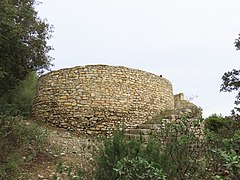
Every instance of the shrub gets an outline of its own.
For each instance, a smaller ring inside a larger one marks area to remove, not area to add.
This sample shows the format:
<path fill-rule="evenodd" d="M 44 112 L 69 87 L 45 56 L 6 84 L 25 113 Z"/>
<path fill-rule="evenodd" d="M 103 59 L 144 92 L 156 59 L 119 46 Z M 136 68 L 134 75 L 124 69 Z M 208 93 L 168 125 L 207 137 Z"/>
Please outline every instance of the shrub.
<path fill-rule="evenodd" d="M 22 115 L 26 116 L 30 114 L 33 101 L 33 97 L 34 97 L 37 79 L 38 77 L 36 73 L 35 72 L 31 72 L 27 77 L 25 80 L 21 81 L 17 87 L 8 93 L 3 96 L 0 96 L 0 114 L 17 115 Z"/>
<path fill-rule="evenodd" d="M 216 134 L 215 140 L 212 147 L 212 151 L 215 155 L 213 159 L 214 159 L 215 165 L 214 163 L 215 168 L 216 166 L 215 171 L 218 177 L 224 178 L 224 175 L 226 178 L 233 179 L 240 179 L 240 130 L 234 130 L 233 128 L 234 134 L 231 136 L 229 136 L 230 133 L 226 133 L 229 135 L 228 136 L 223 138 L 224 135 L 220 134 Z"/>
<path fill-rule="evenodd" d="M 236 122 L 235 122 L 229 118 L 224 118 L 223 116 L 215 114 L 214 114 L 209 117 L 205 119 L 205 128 L 211 130 L 209 131 L 213 131 L 217 133 L 221 130 L 223 129 L 226 130 L 230 129 Z"/>
<path fill-rule="evenodd" d="M 12 179 L 16 178 L 21 171 L 24 164 L 30 161 L 35 157 L 36 157 L 38 153 L 43 152 L 43 148 L 46 142 L 47 132 L 42 131 L 35 125 L 26 124 L 22 118 L 18 116 L 19 117 L 0 116 L 0 179 L 4 178 L 7 179 Z"/>
<path fill-rule="evenodd" d="M 119 177 L 118 180 L 123 180 L 127 179 L 132 180 L 138 179 L 149 180 L 165 180 L 166 178 L 162 171 L 157 168 L 153 167 L 148 161 L 140 157 L 135 157 L 137 158 L 130 159 L 127 157 L 119 161 L 118 160 L 116 167 L 113 169 L 118 173 Z"/>
<path fill-rule="evenodd" d="M 151 137 L 146 144 L 144 142 L 133 140 L 130 141 L 124 137 L 123 133 L 118 133 L 113 136 L 113 139 L 109 139 L 105 142 L 98 160 L 98 166 L 97 179 L 141 179 L 141 177 L 148 179 L 152 174 L 152 179 L 160 177 L 154 176 L 153 175 L 157 170 L 159 175 L 166 175 L 166 179 L 240 179 L 240 127 L 239 123 L 235 122 L 231 125 L 227 124 L 228 128 L 222 127 L 217 129 L 217 131 L 206 129 L 204 135 L 200 137 L 196 136 L 189 125 L 189 121 L 183 118 L 180 122 L 173 122 L 165 125 L 165 128 L 160 131 L 157 135 Z M 198 127 L 201 121 L 197 120 L 191 123 Z"/>
<path fill-rule="evenodd" d="M 209 166 L 212 170 L 216 177 L 215 179 L 219 178 L 222 179 L 240 179 L 240 161 L 239 157 L 240 153 L 240 123 L 229 118 L 225 118 L 218 115 L 214 114 L 205 120 L 205 128 L 206 126 L 205 136 L 207 140 L 207 147 L 210 153 L 208 153 L 209 162 L 210 166 Z"/>
<path fill-rule="evenodd" d="M 121 177 L 120 174 L 124 172 L 126 174 L 132 173 L 131 178 L 135 172 L 142 168 L 143 168 L 141 163 L 148 163 L 151 167 L 164 173 L 168 179 L 180 178 L 184 179 L 189 178 L 197 178 L 202 177 L 206 170 L 206 165 L 203 161 L 205 150 L 204 152 L 196 150 L 196 147 L 204 147 L 204 141 L 195 136 L 188 125 L 188 123 L 184 118 L 181 123 L 173 123 L 168 125 L 157 135 L 150 138 L 147 144 L 134 140 L 128 141 L 121 132 L 114 135 L 112 140 L 110 139 L 106 141 L 98 159 L 99 172 L 97 172 L 97 179 L 116 179 Z M 128 165 L 136 161 L 141 164 L 128 172 L 126 170 Z"/>
<path fill-rule="evenodd" d="M 117 173 L 113 170 L 116 165 L 118 161 L 128 156 L 132 158 L 137 156 L 140 150 L 141 143 L 137 141 L 128 141 L 124 135 L 123 136 L 123 132 L 118 131 L 114 133 L 113 138 L 106 139 L 104 140 L 104 144 L 102 148 L 98 157 L 97 158 L 98 170 L 96 174 L 96 178 L 100 180 L 108 180 L 117 179 Z"/>
<path fill-rule="evenodd" d="M 205 146 L 205 140 L 195 135 L 188 123 L 187 119 L 183 118 L 180 122 L 174 122 L 166 125 L 165 129 L 159 132 L 158 136 L 161 140 L 161 145 L 160 158 L 158 158 L 158 168 L 161 168 L 166 175 L 167 175 L 167 179 L 173 179 L 177 178 L 182 179 L 200 179 L 207 176 L 206 171 L 206 164 L 204 160 L 206 152 L 204 148 Z M 201 122 L 197 120 L 193 123 L 197 126 Z"/>

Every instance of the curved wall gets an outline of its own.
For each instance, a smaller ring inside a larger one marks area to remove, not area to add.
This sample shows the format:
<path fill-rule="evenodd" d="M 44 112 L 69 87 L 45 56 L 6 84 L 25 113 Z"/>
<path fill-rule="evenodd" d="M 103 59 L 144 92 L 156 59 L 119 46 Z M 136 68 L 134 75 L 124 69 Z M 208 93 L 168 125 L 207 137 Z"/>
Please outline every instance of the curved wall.
<path fill-rule="evenodd" d="M 40 77 L 38 82 L 37 91 L 34 102 L 32 112 L 33 117 L 56 125 L 62 127 L 75 130 L 84 131 L 88 134 L 104 134 L 111 133 L 113 129 L 123 126 L 131 127 L 142 123 L 156 115 L 162 110 L 170 109 L 174 109 L 174 101 L 172 87 L 171 83 L 164 78 L 150 73 L 135 69 L 128 68 L 120 66 L 94 65 L 81 66 L 53 71 Z"/>

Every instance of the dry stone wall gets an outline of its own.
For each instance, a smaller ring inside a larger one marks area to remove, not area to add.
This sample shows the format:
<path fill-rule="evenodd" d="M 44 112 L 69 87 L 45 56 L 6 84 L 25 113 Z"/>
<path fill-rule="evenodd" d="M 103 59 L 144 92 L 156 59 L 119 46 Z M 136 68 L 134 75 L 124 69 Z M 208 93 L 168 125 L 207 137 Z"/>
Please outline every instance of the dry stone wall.
<path fill-rule="evenodd" d="M 161 111 L 166 110 L 170 110 L 174 108 L 174 100 L 172 86 L 168 80 L 160 76 L 140 70 L 128 68 L 120 66 L 94 65 L 81 66 L 53 71 L 40 77 L 38 82 L 37 91 L 34 102 L 32 112 L 33 117 L 55 125 L 69 129 L 73 129 L 91 134 L 106 134 L 110 133 L 115 129 L 119 127 L 133 127 L 142 123 L 153 117 Z"/>

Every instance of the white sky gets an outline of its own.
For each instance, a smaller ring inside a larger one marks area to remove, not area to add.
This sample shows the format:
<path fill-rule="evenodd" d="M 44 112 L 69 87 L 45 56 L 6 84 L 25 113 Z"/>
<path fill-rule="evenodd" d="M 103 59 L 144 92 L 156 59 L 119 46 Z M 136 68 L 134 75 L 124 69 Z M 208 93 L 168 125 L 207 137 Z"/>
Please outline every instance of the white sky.
<path fill-rule="evenodd" d="M 158 75 L 162 74 L 166 78 L 172 82 L 175 94 L 181 92 L 185 94 L 186 99 L 193 97 L 193 102 L 204 109 L 204 117 L 214 113 L 229 115 L 232 108 L 236 93 L 220 93 L 221 78 L 224 72 L 232 70 L 234 68 L 239 69 L 240 65 L 240 52 L 236 51 L 233 43 L 240 32 L 240 0 L 147 0 L 40 0 L 44 3 L 37 7 L 40 17 L 48 19 L 49 23 L 54 25 L 54 30 L 53 37 L 49 43 L 56 49 L 50 54 L 55 58 L 52 70 L 80 65 L 95 64 L 120 65 L 148 71 Z"/>

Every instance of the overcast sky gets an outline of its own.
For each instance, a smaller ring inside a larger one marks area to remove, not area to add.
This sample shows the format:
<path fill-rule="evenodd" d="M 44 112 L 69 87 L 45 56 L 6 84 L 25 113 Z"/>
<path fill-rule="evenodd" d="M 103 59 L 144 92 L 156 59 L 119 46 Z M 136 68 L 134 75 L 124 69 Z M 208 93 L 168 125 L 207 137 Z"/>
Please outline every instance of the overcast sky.
<path fill-rule="evenodd" d="M 191 101 L 204 109 L 204 117 L 214 113 L 229 115 L 233 104 L 236 93 L 220 93 L 221 77 L 224 72 L 240 67 L 240 51 L 235 51 L 234 42 L 240 32 L 240 0 L 143 0 L 40 0 L 44 3 L 37 7 L 39 15 L 42 19 L 46 18 L 50 24 L 54 25 L 54 30 L 53 37 L 49 43 L 56 49 L 50 54 L 55 58 L 53 70 L 81 65 L 96 64 L 119 65 L 139 69 L 163 76 L 172 82 L 175 94 L 181 92 L 185 94 L 186 99 L 194 99 Z"/>

